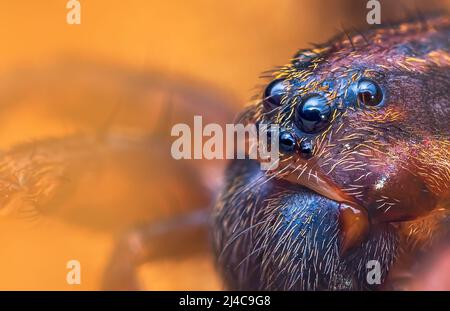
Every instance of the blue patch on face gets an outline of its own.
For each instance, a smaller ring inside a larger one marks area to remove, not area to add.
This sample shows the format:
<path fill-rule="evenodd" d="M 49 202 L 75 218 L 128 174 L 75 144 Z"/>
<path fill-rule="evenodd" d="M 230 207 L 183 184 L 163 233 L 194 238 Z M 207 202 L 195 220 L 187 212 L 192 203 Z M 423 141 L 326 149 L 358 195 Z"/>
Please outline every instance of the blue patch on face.
<path fill-rule="evenodd" d="M 305 239 L 308 235 L 310 238 L 314 237 L 316 242 L 321 242 L 332 243 L 336 238 L 335 234 L 338 229 L 339 207 L 339 203 L 324 197 L 308 189 L 304 188 L 296 191 L 295 193 L 285 196 L 282 202 L 280 212 L 283 218 L 282 232 L 292 234 L 291 239 Z"/>

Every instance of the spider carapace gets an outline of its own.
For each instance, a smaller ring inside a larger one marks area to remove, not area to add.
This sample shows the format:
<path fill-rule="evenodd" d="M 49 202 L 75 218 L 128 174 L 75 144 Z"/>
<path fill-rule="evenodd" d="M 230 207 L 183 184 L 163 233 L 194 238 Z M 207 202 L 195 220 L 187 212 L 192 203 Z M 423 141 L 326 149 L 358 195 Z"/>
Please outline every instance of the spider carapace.
<path fill-rule="evenodd" d="M 12 121 L 17 111 L 33 111 L 35 116 L 44 111 L 63 123 L 67 134 L 45 140 L 46 130 L 55 127 L 50 121 L 34 125 L 35 141 L 18 146 L 3 145 L 0 161 L 0 203 L 3 214 L 43 214 L 118 234 L 130 228 L 118 241 L 105 272 L 103 287 L 109 289 L 138 289 L 139 285 L 135 267 L 145 261 L 168 256 L 177 257 L 194 252 L 210 252 L 208 237 L 225 288 L 244 290 L 335 290 L 407 288 L 431 255 L 448 248 L 450 221 L 449 190 L 450 186 L 449 137 L 450 24 L 447 16 L 439 15 L 420 21 L 411 21 L 336 37 L 325 44 L 299 51 L 288 64 L 273 72 L 257 102 L 240 115 L 239 123 L 259 125 L 263 122 L 279 125 L 279 165 L 275 170 L 262 171 L 257 160 L 231 160 L 221 180 L 224 161 L 194 160 L 174 160 L 170 154 L 170 124 L 191 123 L 194 115 L 202 115 L 205 122 L 224 124 L 232 121 L 231 100 L 212 89 L 149 75 L 80 64 L 39 76 L 30 74 L 18 84 L 9 83 L 5 98 L 19 98 L 24 84 L 35 85 L 28 93 L 32 103 L 24 99 L 16 105 L 3 105 L 3 111 Z M 60 87 L 53 103 L 46 98 L 45 87 L 56 84 L 65 72 L 71 72 L 70 82 Z M 367 267 L 376 262 L 381 274 L 379 285 L 367 282 Z M 9 125 L 8 132 L 17 136 L 19 123 L 3 123 Z M 81 97 L 68 96 L 75 87 Z"/>

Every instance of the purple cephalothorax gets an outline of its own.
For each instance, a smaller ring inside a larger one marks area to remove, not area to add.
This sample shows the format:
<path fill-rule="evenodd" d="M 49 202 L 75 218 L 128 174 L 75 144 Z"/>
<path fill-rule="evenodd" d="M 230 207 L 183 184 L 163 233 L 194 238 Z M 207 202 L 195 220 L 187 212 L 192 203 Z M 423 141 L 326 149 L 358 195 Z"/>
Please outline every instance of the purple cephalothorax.
<path fill-rule="evenodd" d="M 450 24 L 447 16 L 431 17 L 424 22 L 410 21 L 386 28 L 375 29 L 349 37 L 341 36 L 311 50 L 301 50 L 291 62 L 274 73 L 259 102 L 245 113 L 242 119 L 245 123 L 263 122 L 280 125 L 280 165 L 271 172 L 261 172 L 253 160 L 237 160 L 230 165 L 225 186 L 214 212 L 214 240 L 218 263 L 229 286 L 236 289 L 292 290 L 386 288 L 395 283 L 390 272 L 399 268 L 402 258 L 413 257 L 416 252 L 432 246 L 426 243 L 448 234 L 450 174 L 450 132 L 449 123 L 450 109 L 448 93 L 450 77 Z M 382 284 L 367 284 L 366 265 L 372 261 L 381 263 Z M 426 221 L 428 230 L 423 229 Z"/>

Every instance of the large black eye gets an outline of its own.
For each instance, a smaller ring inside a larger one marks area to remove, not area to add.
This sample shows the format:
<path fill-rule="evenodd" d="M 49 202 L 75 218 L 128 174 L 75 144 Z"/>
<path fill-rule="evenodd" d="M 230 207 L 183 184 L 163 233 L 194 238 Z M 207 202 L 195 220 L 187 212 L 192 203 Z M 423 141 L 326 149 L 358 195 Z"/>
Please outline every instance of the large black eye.
<path fill-rule="evenodd" d="M 285 87 L 284 83 L 285 83 L 283 79 L 278 79 L 269 83 L 264 92 L 264 102 L 267 106 L 268 108 L 272 109 L 281 105 L 281 101 L 283 96 L 285 92 Z"/>
<path fill-rule="evenodd" d="M 358 101 L 363 104 L 367 106 L 378 106 L 382 102 L 383 98 L 383 93 L 381 89 L 378 84 L 370 80 L 366 79 L 363 79 L 358 82 L 357 91 Z"/>
<path fill-rule="evenodd" d="M 296 118 L 297 124 L 301 130 L 307 133 L 316 133 L 322 130 L 328 126 L 330 121 L 332 112 L 330 107 L 327 103 L 327 101 L 325 97 L 318 95 L 315 95 L 308 97 L 297 107 L 296 112 Z"/>

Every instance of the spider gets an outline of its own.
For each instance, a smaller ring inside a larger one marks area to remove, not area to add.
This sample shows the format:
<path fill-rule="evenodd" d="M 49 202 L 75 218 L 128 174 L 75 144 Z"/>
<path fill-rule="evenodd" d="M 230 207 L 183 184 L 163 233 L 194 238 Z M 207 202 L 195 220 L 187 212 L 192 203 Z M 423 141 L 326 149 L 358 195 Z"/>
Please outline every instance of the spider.
<path fill-rule="evenodd" d="M 257 160 L 219 161 L 199 160 L 195 161 L 175 160 L 170 155 L 170 125 L 180 123 L 192 124 L 194 116 L 202 115 L 204 121 L 224 125 L 234 121 L 233 99 L 211 86 L 185 80 L 168 78 L 159 72 L 141 73 L 92 64 L 63 64 L 41 71 L 31 72 L 19 83 L 9 83 L 2 109 L 9 136 L 3 140 L 0 169 L 0 211 L 5 215 L 29 218 L 40 222 L 37 227 L 45 225 L 48 218 L 58 218 L 74 225 L 114 233 L 117 239 L 102 279 L 103 289 L 141 289 L 136 267 L 144 263 L 162 258 L 178 258 L 199 254 L 213 253 L 217 267 L 228 289 L 333 289 L 371 289 L 412 288 L 420 277 L 429 278 L 436 270 L 426 271 L 424 262 L 445 267 L 448 250 L 448 103 L 448 22 L 445 16 L 424 23 L 410 22 L 362 33 L 351 33 L 296 54 L 289 64 L 274 71 L 253 105 L 240 115 L 238 122 L 257 124 L 262 121 L 280 125 L 281 166 L 273 172 L 260 172 Z M 381 286 L 369 286 L 365 281 L 366 263 L 373 259 L 381 262 L 383 278 Z M 50 101 L 45 91 L 67 72 L 71 72 L 70 83 L 59 84 Z M 25 109 L 29 115 L 29 130 L 13 122 Z M 416 87 L 409 90 L 403 80 Z M 422 268 L 412 270 L 417 263 Z"/>

